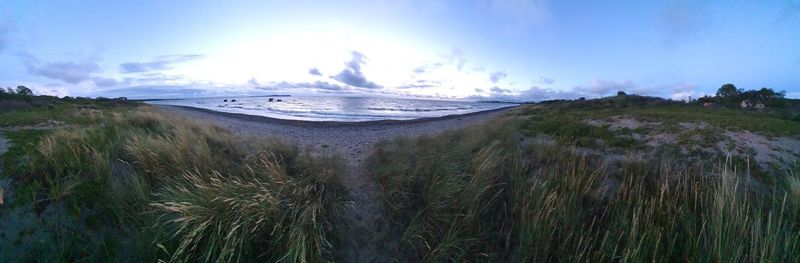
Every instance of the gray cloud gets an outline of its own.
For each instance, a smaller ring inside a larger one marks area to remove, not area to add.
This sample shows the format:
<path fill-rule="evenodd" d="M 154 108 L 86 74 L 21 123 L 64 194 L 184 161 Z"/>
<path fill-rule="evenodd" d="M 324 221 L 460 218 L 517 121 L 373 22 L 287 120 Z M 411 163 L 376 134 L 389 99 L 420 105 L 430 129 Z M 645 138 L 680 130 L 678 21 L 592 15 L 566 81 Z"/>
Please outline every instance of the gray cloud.
<path fill-rule="evenodd" d="M 318 76 L 322 76 L 322 74 L 319 69 L 318 69 L 314 67 L 312 68 L 310 68 L 308 72 L 309 72 L 309 74 Z"/>
<path fill-rule="evenodd" d="M 588 86 L 578 86 L 573 88 L 574 91 L 577 92 L 592 96 L 601 96 L 608 95 L 614 92 L 621 91 L 631 92 L 634 91 L 642 91 L 638 87 L 634 85 L 632 81 L 628 80 L 613 81 L 609 80 L 600 79 L 592 80 Z"/>
<path fill-rule="evenodd" d="M 320 91 L 340 91 L 347 90 L 347 88 L 336 84 L 322 81 L 308 82 L 290 82 L 282 81 L 272 83 L 257 88 L 259 89 L 270 90 L 277 90 L 302 89 L 314 89 Z"/>
<path fill-rule="evenodd" d="M 417 80 L 413 83 L 405 85 L 396 88 L 402 89 L 417 88 L 427 88 L 440 87 L 442 83 L 441 81 L 433 80 L 427 80 L 419 79 L 421 80 Z"/>
<path fill-rule="evenodd" d="M 123 79 L 123 84 L 128 85 L 157 85 L 162 84 L 165 82 L 169 82 L 186 81 L 185 77 L 181 75 L 168 75 L 160 73 L 146 73 L 133 77 L 128 77 Z"/>
<path fill-rule="evenodd" d="M 508 76 L 507 75 L 505 72 L 506 71 L 497 71 L 499 72 L 490 73 L 489 78 L 491 82 L 495 84 L 497 83 L 504 78 Z"/>
<path fill-rule="evenodd" d="M 199 54 L 183 54 L 179 55 L 166 55 L 157 57 L 155 60 L 147 62 L 129 62 L 118 65 L 122 73 L 136 73 L 162 70 L 171 69 L 174 64 L 188 62 L 201 59 L 206 56 Z"/>
<path fill-rule="evenodd" d="M 480 88 L 475 88 L 474 91 L 480 93 L 482 93 L 484 90 Z"/>
<path fill-rule="evenodd" d="M 79 62 L 65 61 L 67 62 L 56 62 L 40 64 L 33 57 L 28 55 L 30 59 L 26 61 L 27 71 L 31 74 L 48 78 L 61 80 L 67 83 L 76 84 L 89 79 L 92 73 L 99 72 L 101 69 L 97 63 L 93 60 L 89 59 Z"/>
<path fill-rule="evenodd" d="M 352 51 L 352 60 L 346 63 L 345 62 L 346 68 L 336 75 L 331 77 L 334 79 L 351 86 L 364 88 L 371 89 L 378 89 L 383 88 L 382 86 L 370 81 L 368 81 L 361 71 L 361 67 L 366 63 L 365 56 L 357 51 Z"/>
<path fill-rule="evenodd" d="M 538 83 L 546 85 L 550 85 L 554 84 L 554 80 L 555 79 L 542 76 L 542 77 L 539 78 Z"/>
<path fill-rule="evenodd" d="M 502 94 L 511 93 L 511 90 L 507 89 L 505 89 L 497 87 L 493 87 L 489 90 L 493 93 L 497 93 Z"/>
<path fill-rule="evenodd" d="M 101 87 L 108 87 L 116 85 L 118 83 L 116 79 L 111 78 L 95 77 L 91 79 L 95 84 L 96 86 Z"/>
<path fill-rule="evenodd" d="M 519 99 L 525 101 L 537 101 L 559 99 L 572 99 L 577 98 L 582 95 L 573 91 L 561 91 L 555 90 L 545 89 L 535 86 L 528 89 L 521 92 L 518 96 Z"/>

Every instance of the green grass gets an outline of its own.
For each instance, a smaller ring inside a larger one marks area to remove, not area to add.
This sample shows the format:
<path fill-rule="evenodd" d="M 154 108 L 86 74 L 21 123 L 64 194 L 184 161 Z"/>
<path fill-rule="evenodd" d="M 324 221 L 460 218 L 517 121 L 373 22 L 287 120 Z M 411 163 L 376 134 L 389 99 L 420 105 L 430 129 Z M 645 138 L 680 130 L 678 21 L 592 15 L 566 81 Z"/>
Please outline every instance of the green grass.
<path fill-rule="evenodd" d="M 41 225 L 37 230 L 46 232 L 46 250 L 31 250 L 15 256 L 29 260 L 84 261 L 155 261 L 160 260 L 183 262 L 208 261 L 276 261 L 301 262 L 330 260 L 338 240 L 333 230 L 340 220 L 345 194 L 338 178 L 342 170 L 336 159 L 310 157 L 289 146 L 269 142 L 243 151 L 244 143 L 224 129 L 164 114 L 145 106 L 135 107 L 113 107 L 97 109 L 88 124 L 34 132 L 27 130 L 7 133 L 16 146 L 4 158 L 8 176 L 13 177 L 18 194 L 16 208 L 30 207 L 45 220 L 56 215 L 59 219 L 55 225 Z M 40 112 L 38 116 L 57 119 L 62 115 Z M 19 242 L 38 242 L 22 238 Z"/>
<path fill-rule="evenodd" d="M 624 160 L 608 163 L 601 156 L 578 154 L 561 145 L 544 145 L 519 143 L 518 134 L 533 126 L 540 131 L 550 131 L 548 125 L 537 126 L 526 116 L 510 116 L 491 123 L 431 138 L 401 139 L 380 144 L 368 163 L 384 193 L 382 198 L 402 246 L 400 253 L 416 261 L 437 262 L 466 261 L 517 262 L 568 261 L 590 262 L 645 261 L 690 261 L 709 262 L 768 261 L 800 261 L 800 210 L 798 174 L 779 174 L 771 183 L 742 175 L 746 167 L 736 162 L 717 159 L 711 167 L 706 163 L 687 163 L 680 157 L 661 156 L 656 160 Z M 552 126 L 553 130 L 575 139 L 586 134 L 603 137 L 606 132 L 583 126 Z"/>
<path fill-rule="evenodd" d="M 64 124 L 91 124 L 95 123 L 103 111 L 115 111 L 123 109 L 130 109 L 141 104 L 132 102 L 96 101 L 91 100 L 71 101 L 55 100 L 38 104 L 32 107 L 24 107 L 14 110 L 4 110 L 0 111 L 0 127 L 47 124 L 50 120 L 62 122 Z"/>
<path fill-rule="evenodd" d="M 800 133 L 800 122 L 784 118 L 769 112 L 757 112 L 723 108 L 705 108 L 700 105 L 692 104 L 662 102 L 649 104 L 645 102 L 626 102 L 634 98 L 608 98 L 603 100 L 576 102 L 564 102 L 541 106 L 531 106 L 525 107 L 518 112 L 522 115 L 537 115 L 549 118 L 564 118 L 568 120 L 577 119 L 606 119 L 617 116 L 628 116 L 642 121 L 657 122 L 661 123 L 669 128 L 676 129 L 678 124 L 683 122 L 698 123 L 703 122 L 722 129 L 731 130 L 745 130 L 771 136 L 794 136 Z"/>

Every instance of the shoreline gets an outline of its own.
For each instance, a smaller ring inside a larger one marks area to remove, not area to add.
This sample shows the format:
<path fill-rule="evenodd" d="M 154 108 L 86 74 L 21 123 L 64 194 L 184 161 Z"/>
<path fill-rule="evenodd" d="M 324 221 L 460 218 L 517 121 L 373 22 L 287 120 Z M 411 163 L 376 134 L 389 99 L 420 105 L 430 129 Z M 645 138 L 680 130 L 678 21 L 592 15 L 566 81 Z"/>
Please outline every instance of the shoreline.
<path fill-rule="evenodd" d="M 348 127 L 383 126 L 392 126 L 427 123 L 469 117 L 497 112 L 510 110 L 522 106 L 520 105 L 509 106 L 493 109 L 467 113 L 463 114 L 448 115 L 437 117 L 428 117 L 406 120 L 382 120 L 360 121 L 313 121 L 301 120 L 283 119 L 249 114 L 218 111 L 202 108 L 188 106 L 156 104 L 146 104 L 159 108 L 176 108 L 205 113 L 241 120 L 254 122 L 278 124 L 299 127 L 325 127 L 329 128 Z"/>

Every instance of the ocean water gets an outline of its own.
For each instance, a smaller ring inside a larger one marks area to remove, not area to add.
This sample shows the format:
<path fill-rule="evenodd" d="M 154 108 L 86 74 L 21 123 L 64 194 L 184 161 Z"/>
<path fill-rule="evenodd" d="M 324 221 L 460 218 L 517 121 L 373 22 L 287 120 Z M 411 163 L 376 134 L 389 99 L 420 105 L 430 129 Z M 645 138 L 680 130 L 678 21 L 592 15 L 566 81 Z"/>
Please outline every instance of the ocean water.
<path fill-rule="evenodd" d="M 238 113 L 284 119 L 312 121 L 345 121 L 352 122 L 382 120 L 407 120 L 420 118 L 462 114 L 494 109 L 516 105 L 507 103 L 497 103 L 416 99 L 358 97 L 290 96 L 292 97 L 238 97 L 168 100 L 150 101 L 146 103 L 157 104 L 187 106 L 223 112 Z M 268 98 L 274 98 L 271 103 Z M 236 98 L 236 103 L 230 100 Z M 228 102 L 223 101 L 228 98 Z"/>

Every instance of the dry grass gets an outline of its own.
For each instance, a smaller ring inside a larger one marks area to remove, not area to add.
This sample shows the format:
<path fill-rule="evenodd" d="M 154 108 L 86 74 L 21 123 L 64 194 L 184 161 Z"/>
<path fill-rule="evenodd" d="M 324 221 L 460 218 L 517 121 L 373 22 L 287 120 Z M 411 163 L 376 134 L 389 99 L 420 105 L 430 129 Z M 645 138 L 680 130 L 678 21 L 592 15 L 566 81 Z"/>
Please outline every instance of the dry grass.
<path fill-rule="evenodd" d="M 384 199 L 394 226 L 399 229 L 404 255 L 421 261 L 501 261 L 524 262 L 560 261 L 599 262 L 612 261 L 698 261 L 702 262 L 781 261 L 800 261 L 800 204 L 797 200 L 798 178 L 795 174 L 784 174 L 773 184 L 742 175 L 743 168 L 730 161 L 721 160 L 715 165 L 681 163 L 666 156 L 658 160 L 644 161 L 632 159 L 619 161 L 611 167 L 599 156 L 576 154 L 570 147 L 548 146 L 519 142 L 520 130 L 527 120 L 520 117 L 509 117 L 487 125 L 450 133 L 434 138 L 402 139 L 382 144 L 369 162 L 385 192 Z"/>
<path fill-rule="evenodd" d="M 35 145 L 27 174 L 17 176 L 20 185 L 30 189 L 34 204 L 40 211 L 63 206 L 70 217 L 69 224 L 58 228 L 85 228 L 89 230 L 68 238 L 53 236 L 54 254 L 27 255 L 30 259 L 95 260 L 121 259 L 135 261 L 154 261 L 160 259 L 185 262 L 206 261 L 224 262 L 237 261 L 281 261 L 296 262 L 322 261 L 330 259 L 336 238 L 332 234 L 345 193 L 338 180 L 341 168 L 334 159 L 322 159 L 301 155 L 294 148 L 276 144 L 258 145 L 255 152 L 241 150 L 239 140 L 222 128 L 171 116 L 147 107 L 130 110 L 95 112 L 96 123 L 78 128 L 57 130 L 45 136 Z"/>

